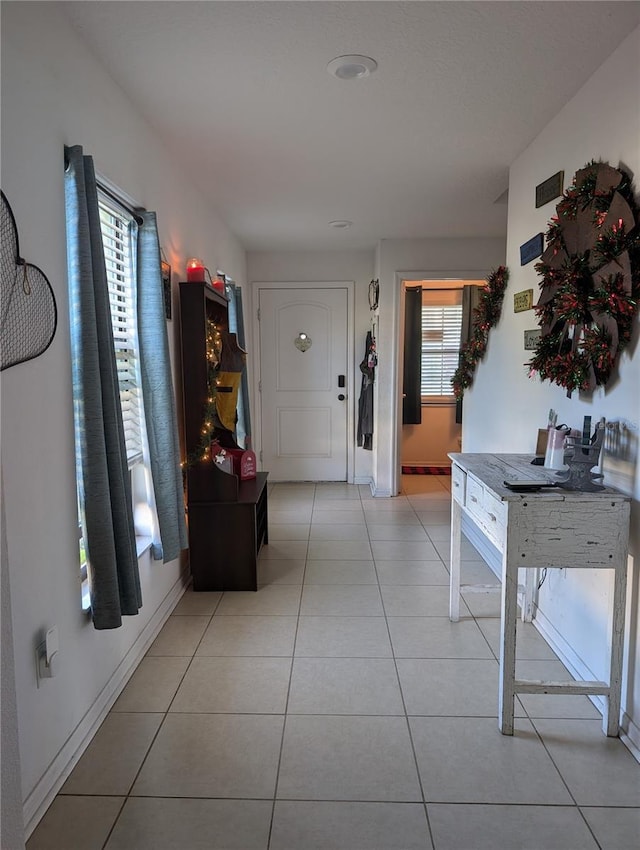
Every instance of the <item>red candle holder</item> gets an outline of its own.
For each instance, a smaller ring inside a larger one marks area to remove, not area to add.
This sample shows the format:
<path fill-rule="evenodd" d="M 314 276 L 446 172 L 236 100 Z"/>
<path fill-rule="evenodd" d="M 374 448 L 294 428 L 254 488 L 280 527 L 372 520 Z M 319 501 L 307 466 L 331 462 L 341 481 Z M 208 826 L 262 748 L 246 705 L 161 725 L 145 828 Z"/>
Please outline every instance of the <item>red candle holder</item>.
<path fill-rule="evenodd" d="M 188 260 L 186 269 L 187 273 L 187 282 L 205 282 L 206 280 L 205 274 L 206 270 L 204 263 L 200 259 L 192 258 Z"/>

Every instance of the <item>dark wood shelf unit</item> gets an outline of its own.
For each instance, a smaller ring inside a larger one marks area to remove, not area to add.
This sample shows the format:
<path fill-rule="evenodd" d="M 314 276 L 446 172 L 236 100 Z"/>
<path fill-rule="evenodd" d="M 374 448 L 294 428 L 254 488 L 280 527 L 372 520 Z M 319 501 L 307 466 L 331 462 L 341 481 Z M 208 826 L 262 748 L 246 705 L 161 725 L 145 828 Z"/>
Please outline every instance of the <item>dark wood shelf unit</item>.
<path fill-rule="evenodd" d="M 208 398 L 206 342 L 207 328 L 207 319 L 226 323 L 228 319 L 228 301 L 207 284 L 203 283 L 182 282 L 180 286 L 180 302 L 181 324 L 183 399 L 185 447 L 188 457 L 199 447 L 203 417 Z"/>
<path fill-rule="evenodd" d="M 190 563 L 194 591 L 257 590 L 257 558 L 261 545 L 268 542 L 267 472 L 258 472 L 255 479 L 241 481 L 237 475 L 225 472 L 217 464 L 204 460 L 190 464 L 186 476 Z M 206 283 L 182 282 L 180 286 L 184 428 L 186 453 L 189 458 L 200 446 L 202 424 L 208 396 L 207 371 L 207 319 L 228 323 L 228 301 Z"/>
<path fill-rule="evenodd" d="M 211 464 L 210 479 L 215 489 L 217 477 L 233 479 L 237 485 L 237 498 L 218 497 L 213 499 L 189 502 L 189 524 L 191 568 L 194 591 L 257 590 L 257 555 L 262 544 L 268 541 L 267 474 L 259 471 L 256 478 L 246 481 L 239 481 L 237 476 L 229 474 Z M 226 483 L 221 483 L 222 490 L 226 488 Z"/>

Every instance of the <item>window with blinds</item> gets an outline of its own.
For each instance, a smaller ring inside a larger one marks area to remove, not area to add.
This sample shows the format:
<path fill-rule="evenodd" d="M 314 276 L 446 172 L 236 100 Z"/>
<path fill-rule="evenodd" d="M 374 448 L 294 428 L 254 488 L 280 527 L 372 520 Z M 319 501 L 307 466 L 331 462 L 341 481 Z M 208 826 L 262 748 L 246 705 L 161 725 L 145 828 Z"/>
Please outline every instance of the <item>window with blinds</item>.
<path fill-rule="evenodd" d="M 449 290 L 447 291 L 423 291 L 422 313 L 421 396 L 431 399 L 453 398 L 451 379 L 457 367 L 460 348 L 462 317 L 461 290 Z"/>
<path fill-rule="evenodd" d="M 111 312 L 111 317 L 128 463 L 130 467 L 142 460 L 142 446 L 141 427 L 142 417 L 138 359 L 136 311 L 132 248 L 132 226 L 136 226 L 132 216 L 109 198 L 101 194 L 99 198 L 99 209 Z"/>

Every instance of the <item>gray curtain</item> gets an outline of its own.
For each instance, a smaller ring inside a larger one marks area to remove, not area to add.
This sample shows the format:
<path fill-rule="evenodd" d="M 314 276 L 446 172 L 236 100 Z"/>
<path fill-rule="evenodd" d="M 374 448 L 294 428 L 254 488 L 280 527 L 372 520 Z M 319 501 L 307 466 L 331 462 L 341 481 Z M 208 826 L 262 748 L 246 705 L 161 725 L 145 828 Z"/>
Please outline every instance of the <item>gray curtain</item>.
<path fill-rule="evenodd" d="M 404 355 L 403 380 L 403 424 L 421 424 L 421 376 L 422 354 L 422 287 L 417 288 L 408 288 L 405 293 Z"/>
<path fill-rule="evenodd" d="M 140 215 L 142 220 L 137 230 L 137 313 L 142 391 L 148 449 L 148 458 L 152 478 L 158 529 L 154 536 L 152 552 L 155 559 L 167 562 L 178 557 L 180 550 L 188 547 L 180 457 L 175 400 L 172 383 L 170 358 L 166 327 L 161 270 L 161 258 L 155 212 L 141 211 Z"/>
<path fill-rule="evenodd" d="M 229 329 L 231 333 L 236 333 L 238 343 L 241 348 L 246 349 L 246 341 L 243 315 L 242 290 L 233 283 L 227 284 L 230 296 L 229 305 Z M 247 436 L 251 441 L 251 424 L 249 402 L 249 393 L 247 372 L 246 368 L 242 371 L 240 390 L 238 400 L 238 418 L 236 439 L 243 442 L 243 446 L 247 447 L 246 440 Z"/>
<path fill-rule="evenodd" d="M 137 558 L 129 472 L 127 462 L 98 206 L 97 188 L 92 158 L 84 155 L 80 146 L 65 148 L 65 200 L 72 370 L 77 463 L 80 502 L 84 511 L 84 528 L 90 583 L 92 620 L 96 629 L 118 628 L 122 623 L 121 616 L 137 614 L 142 602 Z"/>
<path fill-rule="evenodd" d="M 479 304 L 480 294 L 482 287 L 475 285 L 464 285 L 462 292 L 462 318 L 460 348 L 471 339 L 473 328 L 474 311 Z M 463 399 L 456 400 L 456 416 L 455 420 L 457 424 L 462 424 L 462 413 Z"/>

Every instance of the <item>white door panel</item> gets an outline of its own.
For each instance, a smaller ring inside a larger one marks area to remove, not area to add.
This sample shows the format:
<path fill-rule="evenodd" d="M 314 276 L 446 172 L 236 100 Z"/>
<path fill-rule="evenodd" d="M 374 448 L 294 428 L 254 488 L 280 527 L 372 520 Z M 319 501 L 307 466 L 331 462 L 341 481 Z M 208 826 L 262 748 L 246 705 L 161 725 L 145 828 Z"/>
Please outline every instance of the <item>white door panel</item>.
<path fill-rule="evenodd" d="M 331 425 L 331 408 L 293 408 L 279 407 L 278 412 L 278 419 L 277 436 L 278 440 L 277 453 L 279 457 L 331 457 L 331 443 L 330 439 Z"/>
<path fill-rule="evenodd" d="M 279 308 L 276 314 L 276 338 L 278 349 L 276 369 L 277 391 L 329 391 L 331 387 L 330 361 L 331 315 L 326 305 L 314 304 L 305 304 L 300 302 Z M 309 349 L 303 352 L 295 348 L 295 339 L 300 332 L 306 333 L 311 345 Z"/>
<path fill-rule="evenodd" d="M 271 480 L 330 480 L 343 481 L 347 479 L 347 387 L 339 387 L 338 376 L 347 374 L 347 290 L 340 288 L 314 289 L 269 289 L 259 290 L 260 318 L 260 365 L 263 468 L 269 471 Z M 301 345 L 300 334 L 307 336 Z"/>

